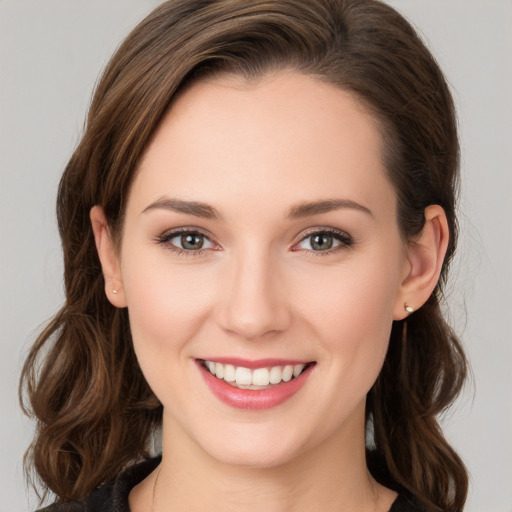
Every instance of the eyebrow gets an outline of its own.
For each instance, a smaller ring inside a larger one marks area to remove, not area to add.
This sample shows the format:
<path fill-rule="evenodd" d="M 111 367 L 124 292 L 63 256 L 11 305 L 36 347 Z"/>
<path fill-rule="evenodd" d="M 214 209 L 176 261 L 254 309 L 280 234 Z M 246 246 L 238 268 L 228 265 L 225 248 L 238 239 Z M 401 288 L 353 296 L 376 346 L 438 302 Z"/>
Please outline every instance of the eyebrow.
<path fill-rule="evenodd" d="M 330 199 L 328 200 L 324 200 L 313 202 L 304 202 L 292 207 L 289 211 L 288 216 L 289 219 L 296 219 L 311 216 L 345 208 L 357 210 L 373 216 L 371 210 L 364 206 L 354 201 L 346 199 Z"/>
<path fill-rule="evenodd" d="M 357 210 L 373 216 L 372 212 L 366 207 L 354 201 L 346 199 L 330 199 L 311 202 L 303 202 L 291 207 L 286 218 L 293 219 L 297 219 L 324 213 L 344 208 Z M 209 219 L 220 219 L 221 216 L 217 209 L 206 203 L 195 201 L 188 201 L 175 198 L 162 197 L 145 208 L 142 213 L 157 209 L 163 209 L 188 214 L 199 217 Z"/>
<path fill-rule="evenodd" d="M 221 217 L 218 211 L 213 207 L 203 202 L 191 201 L 187 201 L 174 198 L 162 197 L 145 208 L 142 213 L 144 213 L 156 209 L 163 209 L 191 215 L 208 219 L 218 219 Z"/>

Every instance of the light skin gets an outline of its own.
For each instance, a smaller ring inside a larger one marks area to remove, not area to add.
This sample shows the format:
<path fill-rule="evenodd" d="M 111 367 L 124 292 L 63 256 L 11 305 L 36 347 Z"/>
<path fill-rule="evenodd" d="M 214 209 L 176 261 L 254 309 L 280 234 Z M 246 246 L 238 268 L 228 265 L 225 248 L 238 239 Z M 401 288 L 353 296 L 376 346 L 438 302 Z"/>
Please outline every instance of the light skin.
<path fill-rule="evenodd" d="M 397 494 L 375 483 L 365 465 L 365 399 L 384 362 L 392 321 L 406 318 L 405 302 L 418 309 L 428 298 L 437 283 L 449 236 L 444 210 L 435 205 L 425 209 L 426 228 L 414 242 L 404 242 L 396 222 L 396 199 L 382 162 L 377 124 L 348 93 L 297 72 L 281 71 L 249 84 L 239 77 L 221 77 L 196 84 L 178 98 L 160 126 L 139 167 L 129 194 L 121 242 L 114 245 L 101 207 L 92 208 L 91 218 L 105 279 L 105 292 L 114 306 L 128 308 L 135 350 L 147 381 L 163 405 L 163 458 L 156 488 L 154 472 L 130 493 L 130 510 L 140 512 L 153 510 L 235 510 L 368 512 L 389 510 Z M 217 357 L 274 358 L 311 361 L 315 364 L 305 385 L 289 399 L 274 408 L 254 411 L 235 408 L 216 398 L 199 375 L 197 360 Z M 184 229 L 196 234 L 197 249 L 190 249 L 181 236 Z"/>

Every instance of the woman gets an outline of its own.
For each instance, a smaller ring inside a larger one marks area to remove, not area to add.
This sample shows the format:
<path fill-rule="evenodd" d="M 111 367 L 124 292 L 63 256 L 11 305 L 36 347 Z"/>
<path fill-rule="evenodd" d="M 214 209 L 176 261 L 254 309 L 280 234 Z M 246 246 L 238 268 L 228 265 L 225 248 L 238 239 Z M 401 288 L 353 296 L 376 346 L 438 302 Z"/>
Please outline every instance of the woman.
<path fill-rule="evenodd" d="M 464 465 L 443 436 L 435 417 L 452 403 L 464 382 L 466 367 L 462 348 L 440 313 L 441 288 L 456 243 L 455 201 L 458 167 L 458 144 L 452 99 L 438 65 L 408 23 L 387 5 L 373 0 L 201 1 L 172 0 L 161 5 L 129 35 L 111 60 L 95 92 L 83 137 L 67 167 L 59 188 L 58 215 L 65 260 L 66 304 L 37 340 L 24 366 L 23 379 L 39 427 L 29 457 L 45 488 L 58 496 L 50 510 L 218 510 L 461 511 L 468 488 Z M 162 457 L 144 460 L 157 428 L 162 427 Z"/>

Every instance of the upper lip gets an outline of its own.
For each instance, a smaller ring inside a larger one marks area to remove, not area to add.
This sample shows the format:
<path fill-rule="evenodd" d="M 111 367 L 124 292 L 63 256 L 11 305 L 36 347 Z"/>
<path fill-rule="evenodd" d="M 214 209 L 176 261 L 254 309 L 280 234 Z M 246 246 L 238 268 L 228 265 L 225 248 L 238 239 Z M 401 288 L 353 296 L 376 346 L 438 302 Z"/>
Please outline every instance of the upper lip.
<path fill-rule="evenodd" d="M 224 357 L 207 357 L 199 359 L 199 361 L 210 361 L 225 364 L 230 364 L 236 367 L 243 367 L 251 369 L 265 368 L 279 366 L 306 364 L 314 362 L 314 361 L 309 360 L 275 358 L 269 358 L 253 360 L 240 358 Z"/>

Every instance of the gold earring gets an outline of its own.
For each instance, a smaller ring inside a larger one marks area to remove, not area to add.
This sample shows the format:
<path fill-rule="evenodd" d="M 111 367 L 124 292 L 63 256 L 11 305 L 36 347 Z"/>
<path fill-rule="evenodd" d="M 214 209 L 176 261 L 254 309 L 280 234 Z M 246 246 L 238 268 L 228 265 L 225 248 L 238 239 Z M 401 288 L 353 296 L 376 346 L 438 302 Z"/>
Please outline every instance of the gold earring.
<path fill-rule="evenodd" d="M 404 308 L 408 314 L 411 314 L 415 312 L 415 309 L 410 306 L 406 303 L 404 304 Z"/>

